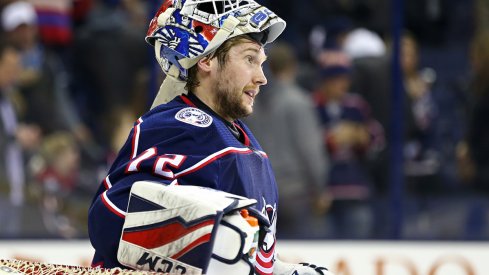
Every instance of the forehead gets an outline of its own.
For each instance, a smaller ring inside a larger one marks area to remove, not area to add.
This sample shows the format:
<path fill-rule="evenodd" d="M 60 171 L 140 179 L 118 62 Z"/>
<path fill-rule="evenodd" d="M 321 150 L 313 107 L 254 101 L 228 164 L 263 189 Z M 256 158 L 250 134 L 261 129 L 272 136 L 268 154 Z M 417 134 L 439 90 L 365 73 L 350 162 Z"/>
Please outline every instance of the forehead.
<path fill-rule="evenodd" d="M 265 51 L 263 46 L 256 42 L 248 40 L 242 39 L 244 40 L 240 40 L 240 42 L 234 45 L 231 49 L 233 51 L 237 53 L 246 52 L 255 53 L 261 55 L 266 56 Z"/>

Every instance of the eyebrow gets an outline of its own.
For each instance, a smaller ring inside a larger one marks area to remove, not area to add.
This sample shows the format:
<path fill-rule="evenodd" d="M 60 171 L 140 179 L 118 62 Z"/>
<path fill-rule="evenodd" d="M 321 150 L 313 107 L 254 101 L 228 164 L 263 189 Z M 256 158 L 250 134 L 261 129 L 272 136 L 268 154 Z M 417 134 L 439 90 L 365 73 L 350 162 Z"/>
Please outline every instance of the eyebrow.
<path fill-rule="evenodd" d="M 246 48 L 244 51 L 243 49 L 243 53 L 249 51 L 251 51 L 257 54 L 260 54 L 260 50 L 257 49 L 253 47 L 250 47 Z M 266 61 L 268 57 L 265 53 L 265 56 L 264 61 Z"/>
<path fill-rule="evenodd" d="M 252 46 L 248 47 L 243 51 L 253 51 L 257 53 L 261 52 L 260 51 L 254 47 L 250 47 Z"/>

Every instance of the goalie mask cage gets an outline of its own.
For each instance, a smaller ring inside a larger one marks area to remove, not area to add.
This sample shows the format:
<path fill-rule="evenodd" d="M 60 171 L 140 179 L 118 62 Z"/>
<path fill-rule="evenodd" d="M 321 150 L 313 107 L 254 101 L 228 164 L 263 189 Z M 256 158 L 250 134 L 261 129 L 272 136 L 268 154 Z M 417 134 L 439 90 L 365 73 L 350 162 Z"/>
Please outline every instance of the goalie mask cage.
<path fill-rule="evenodd" d="M 12 260 L 0 259 L 0 275 L 22 275 L 26 274 L 41 275 L 48 274 L 53 275 L 76 274 L 109 274 L 132 275 L 149 275 L 153 274 L 166 275 L 172 275 L 168 273 L 141 271 L 130 270 L 119 268 L 114 268 L 110 269 L 85 267 L 45 263 L 17 260 Z"/>

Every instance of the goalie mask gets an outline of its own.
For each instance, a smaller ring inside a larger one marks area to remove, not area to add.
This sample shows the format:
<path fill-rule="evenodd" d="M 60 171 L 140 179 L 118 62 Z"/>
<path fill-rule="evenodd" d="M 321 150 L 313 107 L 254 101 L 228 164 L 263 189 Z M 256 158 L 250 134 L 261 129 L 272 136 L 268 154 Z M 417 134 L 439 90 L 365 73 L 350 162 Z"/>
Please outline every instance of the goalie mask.
<path fill-rule="evenodd" d="M 184 92 L 183 88 L 187 77 L 187 70 L 196 64 L 200 59 L 214 51 L 227 40 L 238 35 L 248 34 L 263 45 L 273 41 L 285 30 L 286 23 L 273 12 L 252 0 L 165 0 L 157 13 L 150 23 L 146 38 L 147 42 L 155 47 L 155 56 L 167 77 L 161 88 L 158 96 L 164 96 L 157 102 L 160 104 L 169 101 L 175 96 Z M 157 105 L 156 99 L 153 107 Z M 173 83 L 168 83 L 168 79 Z"/>

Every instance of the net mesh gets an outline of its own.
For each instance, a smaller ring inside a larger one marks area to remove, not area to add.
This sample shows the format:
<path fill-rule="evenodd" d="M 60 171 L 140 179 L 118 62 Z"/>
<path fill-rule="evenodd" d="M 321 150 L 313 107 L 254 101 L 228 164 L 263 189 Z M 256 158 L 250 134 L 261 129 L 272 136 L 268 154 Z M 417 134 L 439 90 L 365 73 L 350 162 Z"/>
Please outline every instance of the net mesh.
<path fill-rule="evenodd" d="M 170 275 L 167 273 L 163 273 L 143 271 L 137 271 L 118 268 L 107 269 L 64 265 L 44 263 L 24 261 L 20 260 L 10 260 L 0 259 L 0 275 L 7 274 L 26 274 L 41 275 L 48 274 L 52 275 L 75 274 L 101 274 L 140 275 L 149 275 L 153 274 L 166 275 Z"/>

